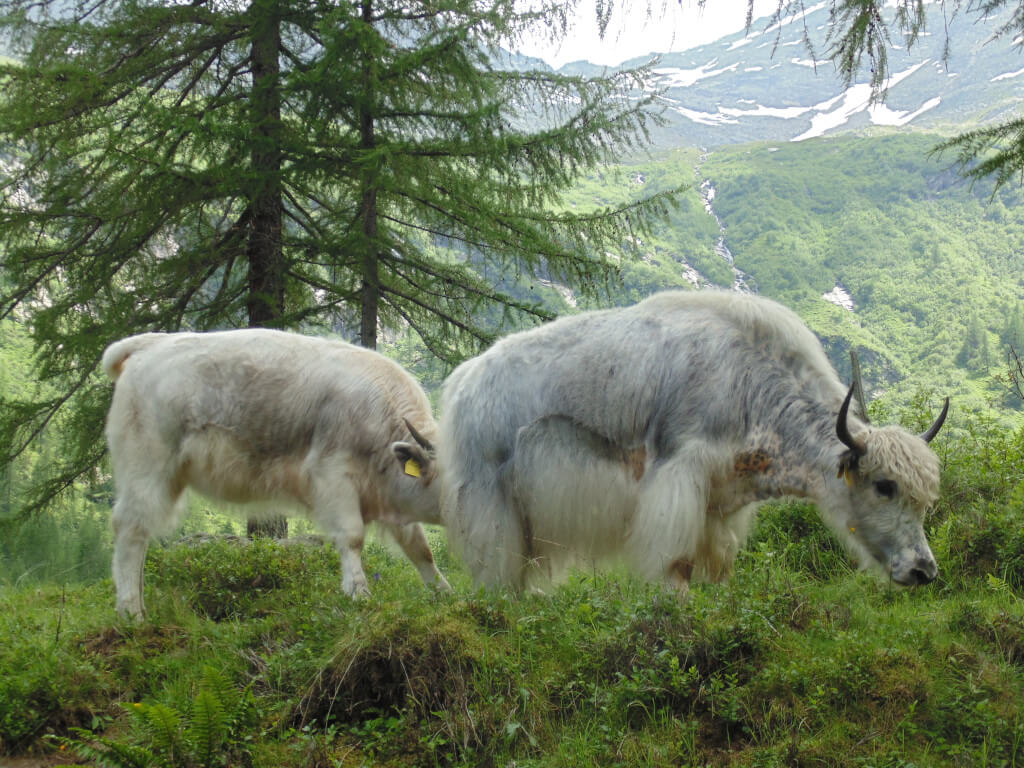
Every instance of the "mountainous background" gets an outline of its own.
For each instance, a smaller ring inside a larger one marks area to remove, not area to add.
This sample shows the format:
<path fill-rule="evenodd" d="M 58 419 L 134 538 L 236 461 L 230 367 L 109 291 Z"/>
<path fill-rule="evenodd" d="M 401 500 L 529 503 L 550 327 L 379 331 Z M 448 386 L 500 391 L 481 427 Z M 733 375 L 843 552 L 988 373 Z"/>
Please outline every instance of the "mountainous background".
<path fill-rule="evenodd" d="M 960 13 L 946 18 L 938 5 L 930 6 L 925 33 L 909 52 L 895 47 L 889 58 L 891 77 L 884 104 L 872 105 L 867 81 L 845 86 L 828 60 L 812 62 L 802 38 L 806 31 L 822 59 L 829 12 L 822 4 L 811 7 L 803 18 L 726 37 L 714 43 L 664 56 L 654 65 L 666 124 L 655 132 L 651 152 L 596 177 L 579 190 L 579 201 L 619 202 L 639 195 L 680 187 L 680 206 L 647 243 L 636 242 L 637 260 L 621 264 L 622 281 L 609 300 L 626 304 L 662 288 L 715 286 L 762 293 L 795 308 L 822 339 L 841 375 L 849 375 L 848 349 L 858 349 L 870 390 L 897 403 L 949 394 L 958 408 L 996 411 L 1000 418 L 1017 419 L 1020 403 L 1001 381 L 1010 345 L 1024 349 L 1024 209 L 1019 186 L 994 192 L 990 183 L 969 184 L 953 169 L 953 155 L 931 152 L 940 141 L 972 127 L 1018 114 L 1024 83 L 1024 59 L 1012 38 L 992 36 L 1006 19 L 980 19 Z M 570 312 L 579 302 L 565 286 L 531 286 L 550 293 L 545 300 Z M 577 61 L 558 70 L 595 76 L 605 68 Z M 515 66 L 545 67 L 542 61 L 519 59 Z"/>
<path fill-rule="evenodd" d="M 1020 41 L 1008 36 L 993 37 L 1009 15 L 984 19 L 961 11 L 956 14 L 936 3 L 927 6 L 926 27 L 911 50 L 894 44 L 888 59 L 890 79 L 884 104 L 870 105 L 870 86 L 864 81 L 845 88 L 827 57 L 828 3 L 809 5 L 804 15 L 769 26 L 765 20 L 753 23 L 750 32 L 727 36 L 713 43 L 681 52 L 661 55 L 654 73 L 669 124 L 653 137 L 656 149 L 684 146 L 717 147 L 757 140 L 802 140 L 870 126 L 903 126 L 923 130 L 946 130 L 964 125 L 1006 118 L 1018 112 L 1024 80 L 1024 58 L 1020 54 Z M 560 72 L 598 75 L 606 68 L 578 61 L 561 68 Z M 649 56 L 625 61 L 626 68 L 648 62 Z M 804 43 L 805 35 L 813 44 L 815 59 Z M 544 66 L 542 62 L 531 60 L 533 66 Z"/>

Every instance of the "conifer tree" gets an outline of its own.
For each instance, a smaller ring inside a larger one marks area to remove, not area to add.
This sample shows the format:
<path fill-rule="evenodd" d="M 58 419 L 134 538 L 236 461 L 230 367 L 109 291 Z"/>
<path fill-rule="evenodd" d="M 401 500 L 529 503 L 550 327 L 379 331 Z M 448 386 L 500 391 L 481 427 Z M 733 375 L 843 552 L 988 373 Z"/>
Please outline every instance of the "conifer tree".
<path fill-rule="evenodd" d="M 991 358 L 988 339 L 988 333 L 977 314 L 971 316 L 968 324 L 964 341 L 956 359 L 957 364 L 973 370 L 986 371 L 991 367 Z"/>
<path fill-rule="evenodd" d="M 561 196 L 586 172 L 643 143 L 654 115 L 643 69 L 592 79 L 502 66 L 499 46 L 539 23 L 563 33 L 571 7 L 555 3 L 523 12 L 510 0 L 483 4 L 460 0 L 330 2 L 326 0 L 252 0 L 242 1 L 96 0 L 88 5 L 52 0 L 9 0 L 0 14 L 0 28 L 17 60 L 0 65 L 0 146 L 9 148 L 0 168 L 0 317 L 17 317 L 33 329 L 41 387 L 36 397 L 5 401 L 0 421 L 0 462 L 10 461 L 55 421 L 72 441 L 34 498 L 34 505 L 69 487 L 99 464 L 103 453 L 102 422 L 111 387 L 94 374 L 103 348 L 114 339 L 143 330 L 209 329 L 249 325 L 357 327 L 360 342 L 373 347 L 380 328 L 411 327 L 440 358 L 453 363 L 511 324 L 547 317 L 545 309 L 515 286 L 516 275 L 552 277 L 592 295 L 615 273 L 606 255 L 632 241 L 628 232 L 665 208 L 663 197 L 612 210 L 570 213 Z M 483 280 L 484 269 L 502 280 Z"/>
<path fill-rule="evenodd" d="M 1006 318 L 1006 323 L 1001 334 L 1001 340 L 1005 347 L 1012 347 L 1017 350 L 1024 351 L 1024 304 L 1019 302 L 1013 307 L 1007 307 Z"/>

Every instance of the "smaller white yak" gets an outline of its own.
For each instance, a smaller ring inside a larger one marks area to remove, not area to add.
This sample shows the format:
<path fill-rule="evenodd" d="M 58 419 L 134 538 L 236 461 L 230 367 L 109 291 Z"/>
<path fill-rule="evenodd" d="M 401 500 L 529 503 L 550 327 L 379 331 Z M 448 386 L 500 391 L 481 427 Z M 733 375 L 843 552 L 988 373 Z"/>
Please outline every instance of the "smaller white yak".
<path fill-rule="evenodd" d="M 439 494 L 432 441 L 437 433 L 429 402 L 419 384 L 401 367 L 378 353 L 342 342 L 272 330 L 250 329 L 207 333 L 140 334 L 114 343 L 103 353 L 103 369 L 116 383 L 106 428 L 115 481 L 113 576 L 119 614 L 136 617 L 143 614 L 142 573 L 149 538 L 180 523 L 186 487 L 228 503 L 281 502 L 298 507 L 332 540 L 340 553 L 343 591 L 354 598 L 369 592 L 361 561 L 365 524 L 375 520 L 394 536 L 427 585 L 450 589 L 435 565 L 421 522 L 439 522 Z"/>

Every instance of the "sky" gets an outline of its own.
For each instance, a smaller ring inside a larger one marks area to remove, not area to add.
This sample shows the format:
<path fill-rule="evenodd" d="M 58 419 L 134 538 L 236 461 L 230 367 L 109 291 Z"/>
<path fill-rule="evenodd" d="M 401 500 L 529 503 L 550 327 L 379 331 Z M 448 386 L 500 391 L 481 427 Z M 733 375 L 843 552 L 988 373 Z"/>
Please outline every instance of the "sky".
<path fill-rule="evenodd" d="M 556 68 L 573 61 L 586 60 L 596 64 L 615 66 L 629 59 L 653 53 L 672 53 L 701 45 L 742 30 L 745 24 L 747 0 L 708 0 L 702 10 L 696 0 L 649 0 L 650 10 L 648 14 L 648 0 L 614 0 L 616 7 L 603 40 L 598 36 L 594 0 L 581 0 L 574 28 L 557 47 L 538 41 L 524 43 L 520 48 L 520 53 L 541 58 Z M 757 17 L 770 13 L 776 6 L 775 0 L 755 0 L 755 30 Z"/>

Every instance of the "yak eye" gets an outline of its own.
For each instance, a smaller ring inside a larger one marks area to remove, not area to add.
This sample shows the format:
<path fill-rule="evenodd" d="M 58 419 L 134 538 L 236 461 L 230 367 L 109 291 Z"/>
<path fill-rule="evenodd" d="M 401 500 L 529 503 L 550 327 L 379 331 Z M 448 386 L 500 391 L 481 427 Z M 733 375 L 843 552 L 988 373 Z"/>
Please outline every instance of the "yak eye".
<path fill-rule="evenodd" d="M 897 489 L 897 485 L 894 481 L 888 480 L 879 480 L 874 483 L 874 487 L 878 494 L 890 499 L 895 497 Z"/>

